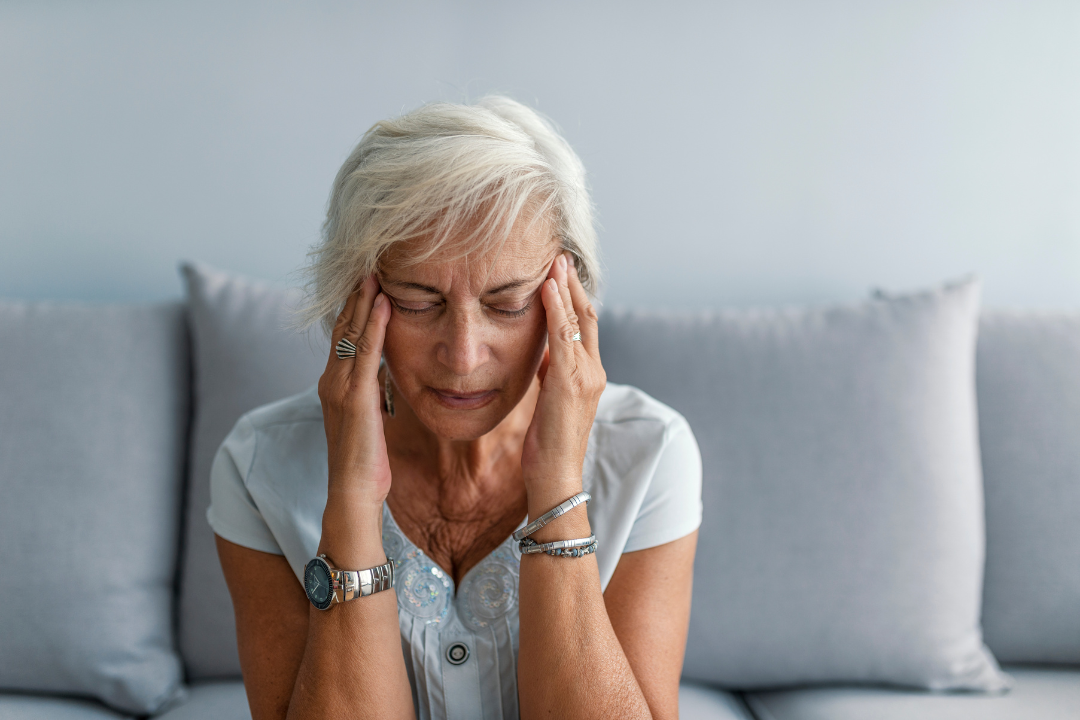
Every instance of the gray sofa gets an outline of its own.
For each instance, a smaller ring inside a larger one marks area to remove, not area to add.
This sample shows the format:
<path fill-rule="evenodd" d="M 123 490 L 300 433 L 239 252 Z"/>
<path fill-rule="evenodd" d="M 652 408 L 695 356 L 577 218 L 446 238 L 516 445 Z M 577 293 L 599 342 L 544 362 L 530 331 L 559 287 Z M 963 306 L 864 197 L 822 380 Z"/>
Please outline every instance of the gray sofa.
<path fill-rule="evenodd" d="M 970 280 L 920 293 L 885 295 L 847 306 L 759 311 L 660 313 L 604 311 L 600 342 L 610 381 L 637 385 L 685 414 L 702 450 L 704 507 L 681 703 L 682 718 L 805 720 L 872 718 L 1080 718 L 1080 313 L 1012 313 L 979 310 L 978 283 Z M 0 718 L 248 718 L 229 601 L 205 518 L 208 466 L 221 440 L 242 412 L 313 385 L 326 359 L 326 341 L 281 329 L 296 294 L 189 263 L 182 270 L 189 294 L 184 302 L 120 307 L 0 301 Z"/>

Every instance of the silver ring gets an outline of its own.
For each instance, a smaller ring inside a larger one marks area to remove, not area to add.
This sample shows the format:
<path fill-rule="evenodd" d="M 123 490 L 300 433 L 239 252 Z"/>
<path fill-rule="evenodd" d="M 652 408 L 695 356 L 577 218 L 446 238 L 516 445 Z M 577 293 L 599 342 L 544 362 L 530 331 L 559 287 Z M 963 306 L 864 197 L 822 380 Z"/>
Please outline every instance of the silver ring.
<path fill-rule="evenodd" d="M 572 341 L 581 341 L 581 333 L 579 332 L 575 332 L 572 337 Z"/>
<path fill-rule="evenodd" d="M 336 345 L 336 352 L 338 359 L 352 358 L 356 356 L 357 348 L 353 343 L 346 338 L 342 337 Z"/>

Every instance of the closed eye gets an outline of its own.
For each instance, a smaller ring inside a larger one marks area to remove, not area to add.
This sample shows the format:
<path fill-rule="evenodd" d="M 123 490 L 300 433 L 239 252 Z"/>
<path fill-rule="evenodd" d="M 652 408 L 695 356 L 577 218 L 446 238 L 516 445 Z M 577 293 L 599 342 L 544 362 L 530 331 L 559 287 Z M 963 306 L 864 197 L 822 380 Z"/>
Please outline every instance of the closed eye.
<path fill-rule="evenodd" d="M 440 303 L 418 304 L 413 304 L 419 306 L 410 307 L 403 304 L 399 301 L 392 298 L 392 303 L 397 310 L 403 313 L 411 315 L 423 315 L 433 310 L 438 307 Z"/>
<path fill-rule="evenodd" d="M 417 316 L 425 315 L 439 308 L 443 303 L 414 303 L 405 304 L 399 300 L 391 298 L 392 305 L 398 311 L 406 315 Z M 519 308 L 498 307 L 490 305 L 486 308 L 502 317 L 509 318 L 519 318 L 528 313 L 533 304 L 533 298 L 530 298 L 529 302 Z"/>
<path fill-rule="evenodd" d="M 510 318 L 516 318 L 524 316 L 532 307 L 532 300 L 524 306 L 518 309 L 510 309 L 491 307 L 490 309 L 502 316 Z"/>

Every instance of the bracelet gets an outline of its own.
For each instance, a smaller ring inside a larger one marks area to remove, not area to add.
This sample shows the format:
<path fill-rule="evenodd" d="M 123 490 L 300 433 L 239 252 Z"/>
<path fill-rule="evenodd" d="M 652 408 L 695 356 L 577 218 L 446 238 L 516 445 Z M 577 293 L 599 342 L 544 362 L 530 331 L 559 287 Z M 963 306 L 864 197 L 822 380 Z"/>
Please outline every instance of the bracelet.
<path fill-rule="evenodd" d="M 535 532 L 578 505 L 582 502 L 588 503 L 591 499 L 591 495 L 587 492 L 583 491 L 575 495 L 541 516 L 524 527 L 514 532 L 512 536 L 514 540 L 519 541 Z"/>
<path fill-rule="evenodd" d="M 550 555 L 555 555 L 567 557 L 580 557 L 595 552 L 597 546 L 596 535 L 590 535 L 589 537 L 569 540 L 562 540 L 544 543 L 538 543 L 530 538 L 524 538 L 519 541 L 519 551 L 523 554 L 536 554 L 544 552 Z"/>

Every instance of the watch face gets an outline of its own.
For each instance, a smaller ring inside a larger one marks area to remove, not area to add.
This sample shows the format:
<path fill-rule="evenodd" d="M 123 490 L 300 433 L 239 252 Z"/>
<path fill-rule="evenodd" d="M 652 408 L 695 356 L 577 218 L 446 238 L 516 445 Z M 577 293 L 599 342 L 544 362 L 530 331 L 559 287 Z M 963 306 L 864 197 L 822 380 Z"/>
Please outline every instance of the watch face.
<path fill-rule="evenodd" d="M 327 563 L 320 558 L 315 558 L 307 564 L 305 571 L 305 589 L 308 597 L 316 608 L 324 610 L 330 606 L 332 598 L 332 580 Z"/>

